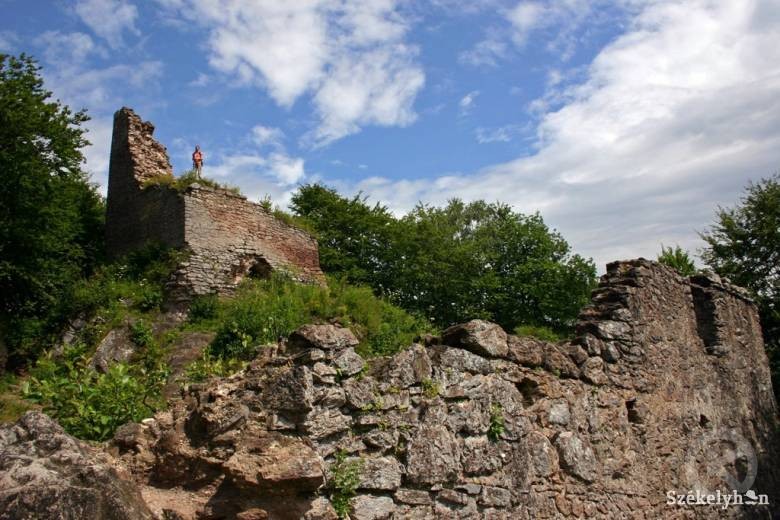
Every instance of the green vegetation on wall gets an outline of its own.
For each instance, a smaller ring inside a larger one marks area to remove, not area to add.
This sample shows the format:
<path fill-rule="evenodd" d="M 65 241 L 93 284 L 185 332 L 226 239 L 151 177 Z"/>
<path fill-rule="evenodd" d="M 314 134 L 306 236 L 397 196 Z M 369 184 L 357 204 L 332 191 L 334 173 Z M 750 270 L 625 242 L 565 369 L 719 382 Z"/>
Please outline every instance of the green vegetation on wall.
<path fill-rule="evenodd" d="M 159 175 L 145 181 L 143 187 L 156 186 L 165 186 L 170 187 L 180 192 L 184 192 L 186 189 L 195 184 L 212 188 L 224 190 L 236 194 L 240 194 L 239 188 L 220 183 L 201 175 L 200 178 L 195 170 L 189 170 L 178 176 L 164 175 Z"/>
<path fill-rule="evenodd" d="M 416 335 L 433 330 L 427 322 L 375 296 L 370 288 L 351 285 L 331 277 L 327 287 L 299 284 L 281 275 L 275 275 L 266 280 L 248 280 L 241 284 L 233 297 L 221 300 L 202 297 L 197 300 L 189 319 L 201 328 L 213 328 L 218 333 L 209 350 L 211 357 L 225 359 L 252 359 L 257 347 L 269 343 L 274 343 L 307 322 L 335 322 L 352 329 L 361 342 L 359 352 L 367 357 L 392 354 L 411 343 Z"/>
<path fill-rule="evenodd" d="M 694 275 L 697 271 L 695 265 L 688 252 L 677 245 L 673 248 L 671 247 L 666 247 L 662 245 L 661 248 L 661 252 L 657 257 L 658 262 L 673 268 L 682 276 L 686 277 Z"/>

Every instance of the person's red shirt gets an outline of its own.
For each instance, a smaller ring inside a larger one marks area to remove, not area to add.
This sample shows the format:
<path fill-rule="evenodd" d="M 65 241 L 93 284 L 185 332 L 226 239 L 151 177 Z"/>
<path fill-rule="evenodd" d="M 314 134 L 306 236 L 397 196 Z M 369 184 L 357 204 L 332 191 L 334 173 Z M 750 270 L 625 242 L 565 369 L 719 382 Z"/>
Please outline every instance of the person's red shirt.
<path fill-rule="evenodd" d="M 192 156 L 193 162 L 198 163 L 202 162 L 202 160 L 203 156 L 201 151 L 200 150 L 196 150 L 193 154 Z"/>

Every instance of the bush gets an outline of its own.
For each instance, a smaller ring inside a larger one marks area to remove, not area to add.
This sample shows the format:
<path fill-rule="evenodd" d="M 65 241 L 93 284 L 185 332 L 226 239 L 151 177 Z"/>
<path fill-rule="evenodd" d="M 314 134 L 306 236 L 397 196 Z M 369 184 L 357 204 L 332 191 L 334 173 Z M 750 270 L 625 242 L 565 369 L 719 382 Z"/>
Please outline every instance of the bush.
<path fill-rule="evenodd" d="M 563 336 L 550 328 L 541 326 L 529 325 L 520 325 L 515 328 L 514 333 L 516 336 L 525 337 L 532 337 L 541 340 L 551 342 L 557 342 L 564 338 Z"/>
<path fill-rule="evenodd" d="M 130 338 L 133 343 L 140 347 L 145 348 L 149 347 L 155 343 L 151 326 L 147 322 L 140 320 L 131 325 L 130 330 Z"/>
<path fill-rule="evenodd" d="M 210 347 L 210 354 L 216 357 L 246 359 L 254 356 L 256 346 L 277 341 L 304 324 L 319 321 L 335 321 L 352 329 L 361 340 L 360 353 L 367 356 L 391 354 L 410 344 L 416 335 L 432 330 L 428 323 L 376 297 L 369 288 L 352 286 L 334 279 L 330 280 L 330 287 L 299 284 L 281 275 L 273 275 L 269 280 L 247 280 L 239 288 L 235 297 L 222 303 L 223 307 L 220 311 L 222 322 Z"/>
<path fill-rule="evenodd" d="M 214 294 L 204 295 L 194 297 L 190 304 L 188 314 L 188 321 L 191 323 L 199 323 L 217 318 L 219 311 L 219 301 L 218 296 Z"/>
<path fill-rule="evenodd" d="M 151 415 L 164 404 L 161 392 L 168 375 L 166 366 L 158 352 L 152 348 L 144 353 L 139 363 L 131 365 L 119 363 L 111 365 L 107 373 L 100 373 L 90 367 L 84 344 L 65 349 L 62 359 L 55 359 L 49 355 L 42 357 L 31 372 L 31 377 L 23 384 L 23 394 L 29 399 L 41 405 L 43 409 L 59 422 L 67 432 L 81 439 L 103 441 L 111 437 L 119 426 L 128 422 L 137 422 Z"/>
<path fill-rule="evenodd" d="M 666 265 L 676 270 L 681 276 L 686 277 L 694 275 L 697 271 L 695 265 L 688 252 L 677 245 L 673 248 L 671 247 L 666 247 L 662 245 L 661 248 L 661 252 L 657 258 L 658 262 Z"/>
<path fill-rule="evenodd" d="M 192 363 L 186 368 L 184 380 L 189 383 L 199 383 L 204 382 L 213 377 L 224 377 L 235 373 L 241 370 L 246 366 L 245 362 L 235 359 L 230 359 L 214 358 L 207 349 L 200 359 Z"/>

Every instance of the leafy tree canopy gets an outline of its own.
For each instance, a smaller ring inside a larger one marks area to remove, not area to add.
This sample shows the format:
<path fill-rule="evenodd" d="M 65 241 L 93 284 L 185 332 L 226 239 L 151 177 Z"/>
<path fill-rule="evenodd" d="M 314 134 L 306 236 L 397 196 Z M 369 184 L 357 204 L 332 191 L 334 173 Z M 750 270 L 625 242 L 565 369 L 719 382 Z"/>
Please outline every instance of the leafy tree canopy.
<path fill-rule="evenodd" d="M 780 392 L 780 173 L 754 184 L 749 184 L 740 203 L 732 208 L 718 208 L 715 222 L 708 232 L 700 234 L 707 244 L 702 256 L 703 260 L 719 274 L 727 277 L 735 283 L 751 290 L 755 297 L 760 311 L 765 341 L 772 366 L 775 392 Z"/>
<path fill-rule="evenodd" d="M 81 126 L 88 118 L 83 111 L 74 113 L 58 101 L 51 101 L 51 93 L 44 89 L 38 66 L 32 58 L 23 54 L 18 57 L 0 54 L 0 190 L 0 331 L 13 357 L 33 354 L 35 339 L 45 334 L 54 309 L 75 282 L 93 267 L 102 250 L 103 202 L 81 167 L 83 160 L 81 149 L 88 144 Z"/>
<path fill-rule="evenodd" d="M 520 324 L 544 326 L 562 331 L 571 325 L 581 307 L 587 302 L 596 277 L 596 271 L 592 261 L 571 253 L 569 245 L 557 232 L 548 228 L 539 214 L 525 215 L 513 211 L 509 205 L 480 201 L 469 203 L 454 199 L 444 207 L 418 206 L 401 218 L 394 217 L 385 206 L 367 204 L 365 197 L 344 198 L 333 190 L 319 185 L 301 186 L 293 197 L 292 210 L 300 217 L 308 220 L 319 235 L 321 264 L 326 271 L 344 276 L 354 282 L 366 283 L 401 306 L 430 318 L 440 326 L 479 317 L 496 321 L 510 331 Z"/>

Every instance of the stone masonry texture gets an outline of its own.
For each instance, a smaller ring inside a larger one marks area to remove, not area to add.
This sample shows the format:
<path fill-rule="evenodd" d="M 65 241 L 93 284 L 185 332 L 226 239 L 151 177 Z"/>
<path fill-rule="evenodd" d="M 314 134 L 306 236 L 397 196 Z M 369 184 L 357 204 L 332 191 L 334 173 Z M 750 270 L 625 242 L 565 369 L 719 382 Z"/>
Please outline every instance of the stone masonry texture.
<path fill-rule="evenodd" d="M 282 271 L 303 282 L 323 283 L 325 277 L 320 269 L 316 240 L 307 233 L 281 222 L 259 205 L 229 191 L 195 184 L 181 192 L 168 186 L 147 183 L 159 176 L 172 176 L 172 170 L 165 148 L 153 138 L 154 125 L 141 120 L 131 109 L 123 108 L 115 113 L 109 172 L 107 211 L 107 249 L 112 256 L 120 256 L 142 247 L 151 241 L 187 250 L 190 257 L 179 267 L 172 282 L 173 293 L 185 298 L 192 295 L 229 292 L 247 275 L 267 276 L 271 271 Z"/>
<path fill-rule="evenodd" d="M 477 320 L 448 329 L 441 338 L 429 337 L 393 356 L 364 361 L 353 351 L 358 342 L 349 330 L 328 324 L 306 325 L 276 346 L 269 346 L 243 373 L 186 388 L 173 408 L 139 424 L 123 427 L 108 447 L 118 464 L 133 476 L 153 512 L 166 518 L 207 518 L 336 519 L 332 501 L 339 496 L 334 484 L 345 465 L 356 469 L 359 483 L 349 502 L 351 519 L 496 519 L 577 518 L 630 519 L 681 518 L 771 518 L 779 512 L 778 431 L 780 424 L 755 307 L 742 290 L 714 276 L 681 277 L 670 268 L 644 260 L 611 263 L 590 305 L 582 311 L 575 341 L 554 343 L 508 335 L 492 324 Z M 731 470 L 757 494 L 768 494 L 769 506 L 668 505 L 667 492 L 684 494 L 691 490 L 731 492 L 743 483 L 728 481 L 723 470 Z"/>

